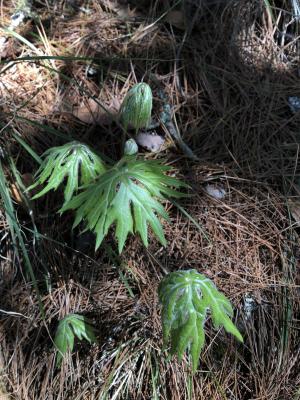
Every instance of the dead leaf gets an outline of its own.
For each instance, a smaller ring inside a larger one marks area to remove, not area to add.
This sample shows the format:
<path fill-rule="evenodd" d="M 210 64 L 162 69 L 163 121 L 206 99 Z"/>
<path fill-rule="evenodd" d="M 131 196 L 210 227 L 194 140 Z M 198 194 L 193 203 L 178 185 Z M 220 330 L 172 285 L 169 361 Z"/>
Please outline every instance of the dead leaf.
<path fill-rule="evenodd" d="M 92 99 L 89 99 L 83 103 L 79 106 L 74 108 L 73 111 L 73 115 L 84 123 L 89 124 L 97 123 L 99 119 L 104 115 L 102 114 L 107 114 L 100 106 L 97 102 Z"/>
<path fill-rule="evenodd" d="M 185 30 L 185 20 L 183 12 L 179 10 L 173 10 L 169 12 L 166 18 L 166 21 L 175 27 L 181 30 Z"/>
<path fill-rule="evenodd" d="M 106 106 L 105 104 L 106 111 L 99 103 L 92 99 L 89 99 L 83 103 L 79 106 L 73 109 L 73 115 L 77 118 L 83 122 L 87 124 L 92 124 L 109 125 L 116 118 L 120 104 L 115 98 L 110 105 Z"/>
<path fill-rule="evenodd" d="M 17 203 L 21 205 L 23 204 L 23 195 L 20 191 L 19 187 L 17 184 L 13 183 L 10 188 L 12 197 L 16 202 Z M 21 175 L 21 179 L 23 183 L 26 188 L 30 186 L 34 182 L 34 178 L 32 174 L 28 173 L 24 173 L 26 174 Z"/>
<path fill-rule="evenodd" d="M 126 5 L 119 4 L 119 2 L 108 0 L 101 0 L 101 1 L 107 8 L 115 13 L 121 18 L 125 20 L 129 20 L 137 16 L 138 16 L 136 9 L 130 9 L 130 7 L 127 3 Z"/>

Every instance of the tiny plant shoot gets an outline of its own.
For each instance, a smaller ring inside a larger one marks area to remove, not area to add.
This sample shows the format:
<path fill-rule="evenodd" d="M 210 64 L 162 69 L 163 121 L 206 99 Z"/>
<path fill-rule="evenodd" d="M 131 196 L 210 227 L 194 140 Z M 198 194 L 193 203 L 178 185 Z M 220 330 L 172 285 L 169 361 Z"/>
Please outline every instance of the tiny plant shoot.
<path fill-rule="evenodd" d="M 64 192 L 65 205 L 78 190 L 80 186 L 89 184 L 93 181 L 100 175 L 105 172 L 106 168 L 100 157 L 91 151 L 89 147 L 81 143 L 75 141 L 61 146 L 48 149 L 43 155 L 44 160 L 36 174 L 36 182 L 27 189 L 30 190 L 38 186 L 46 183 L 46 186 L 32 198 L 34 199 L 39 198 L 51 190 L 56 190 L 61 183 L 67 178 L 67 181 Z"/>
<path fill-rule="evenodd" d="M 100 246 L 110 227 L 115 224 L 115 234 L 118 241 L 118 249 L 121 254 L 129 232 L 139 234 L 145 246 L 148 246 L 148 224 L 160 242 L 165 246 L 166 241 L 159 217 L 168 220 L 168 215 L 160 201 L 170 197 L 180 197 L 184 195 L 176 190 L 181 187 L 187 187 L 187 185 L 175 178 L 165 175 L 171 168 L 163 165 L 155 160 L 140 160 L 135 154 L 136 148 L 132 140 L 125 144 L 125 154 L 122 159 L 99 176 L 98 180 L 84 188 L 82 192 L 72 198 L 68 203 L 63 206 L 61 211 L 76 210 L 74 228 L 81 222 L 85 220 L 87 229 L 92 230 L 96 236 L 96 249 Z"/>
<path fill-rule="evenodd" d="M 137 132 L 141 128 L 147 127 L 149 124 L 151 119 L 152 105 L 152 93 L 151 89 L 149 85 L 144 83 L 137 84 L 129 90 L 124 99 L 120 109 L 120 120 L 126 131 L 129 128 L 133 128 Z"/>
<path fill-rule="evenodd" d="M 68 351 L 72 351 L 74 347 L 74 340 L 76 336 L 79 340 L 86 339 L 90 343 L 96 342 L 96 338 L 95 336 L 93 327 L 91 325 L 89 320 L 83 316 L 76 314 L 69 314 L 63 319 L 59 322 L 54 341 L 55 345 L 57 349 L 56 366 L 59 367 L 65 355 Z"/>
<path fill-rule="evenodd" d="M 138 153 L 138 148 L 137 144 L 134 139 L 130 139 L 126 141 L 124 148 L 124 155 L 130 156 L 134 155 Z"/>
<path fill-rule="evenodd" d="M 185 351 L 188 350 L 191 356 L 193 373 L 197 370 L 199 359 L 204 343 L 205 337 L 204 326 L 209 310 L 215 328 L 224 327 L 227 332 L 233 334 L 239 341 L 243 342 L 242 336 L 231 320 L 233 313 L 232 307 L 228 299 L 221 293 L 217 289 L 213 282 L 208 278 L 194 270 L 171 272 L 161 281 L 158 291 L 159 298 L 162 305 L 162 325 L 164 342 L 166 346 L 170 342 L 170 351 L 171 355 L 177 355 L 178 359 L 181 360 Z"/>

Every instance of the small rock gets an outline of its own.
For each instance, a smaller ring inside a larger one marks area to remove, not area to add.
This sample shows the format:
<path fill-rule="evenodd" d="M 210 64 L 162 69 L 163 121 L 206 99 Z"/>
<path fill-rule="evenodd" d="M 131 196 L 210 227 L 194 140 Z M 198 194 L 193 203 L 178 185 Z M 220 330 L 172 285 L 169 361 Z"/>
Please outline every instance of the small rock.
<path fill-rule="evenodd" d="M 9 29 L 13 30 L 17 28 L 17 27 L 23 23 L 26 18 L 26 16 L 24 12 L 23 11 L 19 11 L 17 12 L 11 16 L 11 23 L 9 27 Z"/>
<path fill-rule="evenodd" d="M 205 186 L 205 190 L 207 194 L 216 199 L 222 199 L 225 197 L 226 193 L 225 189 L 212 184 L 208 184 Z"/>
<path fill-rule="evenodd" d="M 154 152 L 156 152 L 160 150 L 165 141 L 164 138 L 156 134 L 148 133 L 139 133 L 136 137 L 136 142 L 141 146 L 149 151 Z"/>
<path fill-rule="evenodd" d="M 85 72 L 88 79 L 89 78 L 95 78 L 93 77 L 97 76 L 98 72 L 97 68 L 93 67 L 95 66 L 90 65 L 88 66 L 87 67 Z"/>
<path fill-rule="evenodd" d="M 288 96 L 288 101 L 290 108 L 293 113 L 296 113 L 300 111 L 300 97 L 296 96 L 290 96 L 289 98 Z"/>

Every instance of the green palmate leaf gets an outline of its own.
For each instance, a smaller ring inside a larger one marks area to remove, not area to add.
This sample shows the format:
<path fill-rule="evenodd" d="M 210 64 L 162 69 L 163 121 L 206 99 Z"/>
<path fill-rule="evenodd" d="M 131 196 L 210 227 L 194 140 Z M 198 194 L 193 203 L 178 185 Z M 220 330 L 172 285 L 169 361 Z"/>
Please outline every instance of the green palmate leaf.
<path fill-rule="evenodd" d="M 76 314 L 68 314 L 64 319 L 60 321 L 57 329 L 54 341 L 56 347 L 58 351 L 56 361 L 56 365 L 59 367 L 64 356 L 68 350 L 72 351 L 74 347 L 74 341 L 75 335 L 79 340 L 86 339 L 90 343 L 96 342 L 96 339 L 93 328 L 90 324 L 89 320 L 83 316 Z"/>
<path fill-rule="evenodd" d="M 86 221 L 87 228 L 95 232 L 97 249 L 106 235 L 111 225 L 115 224 L 119 250 L 120 254 L 129 233 L 138 233 L 146 247 L 148 243 L 148 225 L 162 244 L 166 245 L 163 229 L 159 220 L 159 216 L 168 219 L 168 215 L 159 200 L 170 196 L 179 197 L 184 196 L 174 189 L 188 186 L 175 178 L 165 175 L 170 168 L 162 165 L 158 162 L 153 160 L 139 160 L 134 156 L 124 156 L 117 164 L 109 169 L 94 183 L 90 185 L 63 207 L 62 212 L 71 209 L 76 210 L 76 217 L 73 227 L 77 226 L 82 220 Z"/>
<path fill-rule="evenodd" d="M 120 120 L 126 131 L 128 127 L 133 127 L 136 131 L 141 128 L 147 127 L 149 123 L 151 118 L 152 106 L 152 93 L 151 89 L 149 85 L 145 83 L 140 83 L 135 85 L 132 89 L 130 89 L 124 99 L 120 109 Z"/>
<path fill-rule="evenodd" d="M 189 350 L 192 360 L 193 372 L 197 370 L 198 363 L 201 351 L 204 345 L 205 335 L 204 330 L 204 326 L 207 316 L 208 310 L 210 310 L 212 321 L 215 328 L 224 327 L 226 331 L 233 334 L 238 340 L 243 341 L 242 336 L 231 320 L 233 313 L 232 307 L 228 299 L 221 293 L 217 289 L 213 282 L 205 276 L 200 274 L 195 270 L 171 272 L 161 281 L 158 291 L 160 301 L 162 304 L 162 322 L 164 342 L 166 346 L 170 340 L 171 347 L 170 351 L 172 355 L 176 354 L 181 361 L 185 350 Z"/>
<path fill-rule="evenodd" d="M 36 199 L 42 196 L 51 190 L 56 190 L 61 183 L 67 178 L 67 182 L 65 187 L 64 194 L 65 204 L 69 201 L 81 185 L 86 185 L 92 182 L 97 177 L 104 172 L 106 168 L 100 157 L 91 151 L 88 146 L 85 145 L 78 142 L 71 142 L 59 147 L 53 147 L 44 153 L 44 160 L 36 174 L 37 176 L 36 181 L 28 190 L 32 189 L 39 185 L 43 185 L 46 181 L 46 186 L 37 194 L 32 198 Z"/>

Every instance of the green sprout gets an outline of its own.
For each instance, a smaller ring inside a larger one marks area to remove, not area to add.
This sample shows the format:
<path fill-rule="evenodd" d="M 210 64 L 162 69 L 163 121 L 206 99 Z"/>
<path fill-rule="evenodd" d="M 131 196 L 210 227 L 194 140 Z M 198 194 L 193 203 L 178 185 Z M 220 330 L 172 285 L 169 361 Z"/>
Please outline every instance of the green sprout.
<path fill-rule="evenodd" d="M 141 128 L 147 127 L 149 124 L 151 119 L 152 105 L 152 93 L 151 89 L 149 85 L 145 83 L 139 83 L 130 89 L 124 99 L 120 109 L 120 120 L 126 131 L 129 127 L 133 128 L 137 132 Z"/>
<path fill-rule="evenodd" d="M 163 338 L 166 346 L 170 340 L 170 351 L 171 355 L 176 355 L 181 361 L 185 350 L 189 350 L 192 360 L 192 371 L 196 372 L 198 365 L 200 355 L 204 345 L 205 338 L 204 325 L 207 317 L 208 310 L 210 310 L 212 321 L 215 328 L 223 326 L 227 332 L 233 334 L 239 341 L 243 342 L 242 336 L 231 320 L 233 314 L 233 310 L 229 301 L 223 294 L 219 292 L 214 284 L 210 279 L 194 270 L 172 272 L 161 281 L 158 291 L 159 298 L 162 305 L 162 316 Z"/>
<path fill-rule="evenodd" d="M 67 177 L 67 183 L 64 192 L 65 205 L 78 190 L 82 186 L 88 185 L 92 182 L 100 175 L 105 172 L 106 168 L 99 156 L 90 150 L 88 146 L 78 142 L 74 141 L 61 146 L 48 149 L 43 155 L 44 159 L 36 174 L 37 178 L 34 184 L 27 189 L 30 190 L 38 186 L 43 185 L 46 181 L 46 186 L 32 198 L 36 199 L 44 195 L 51 190 L 56 190 L 63 182 Z"/>
<path fill-rule="evenodd" d="M 90 343 L 97 342 L 91 322 L 85 317 L 77 314 L 69 314 L 63 319 L 59 322 L 54 341 L 55 345 L 58 350 L 56 360 L 56 366 L 59 367 L 67 351 L 72 351 L 74 347 L 74 343 L 75 335 L 79 340 L 86 339 Z"/>

